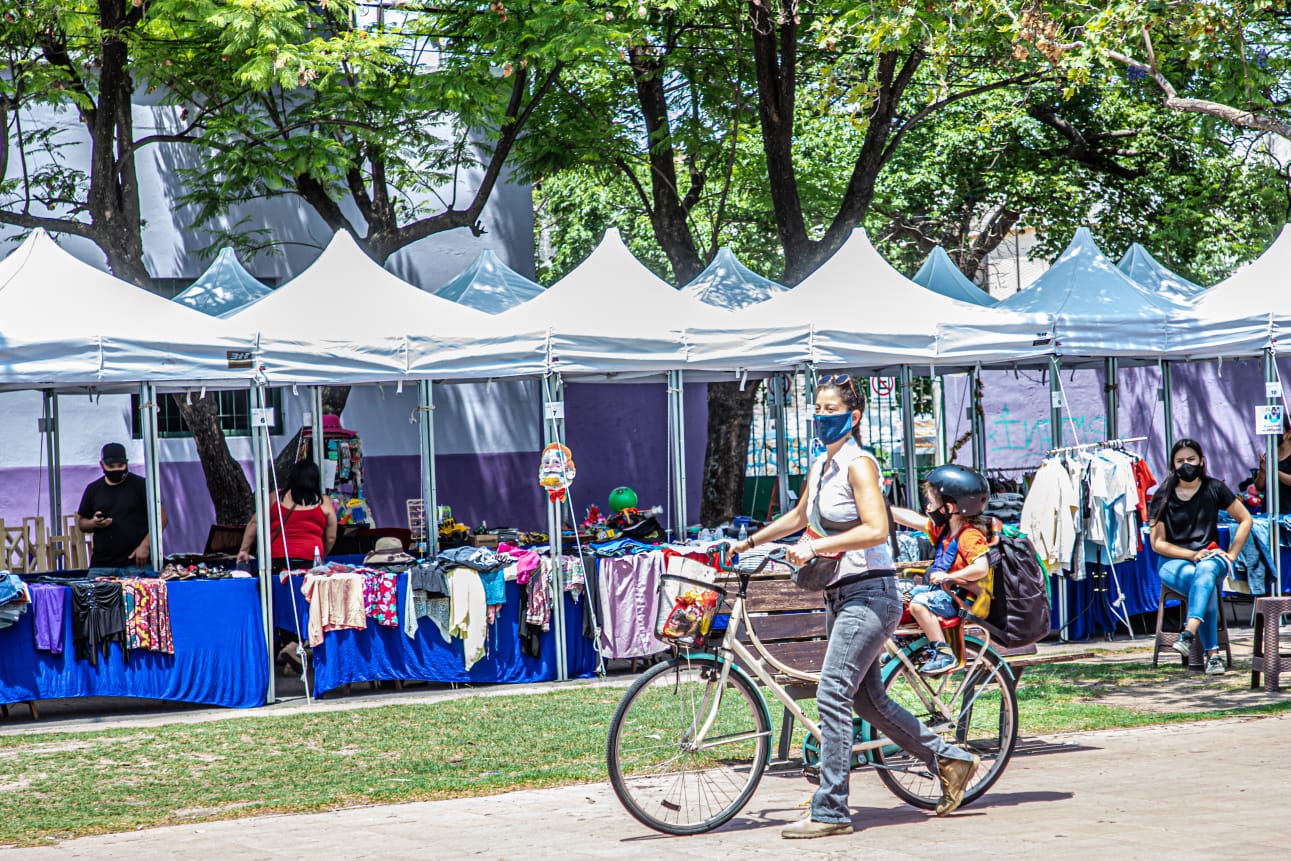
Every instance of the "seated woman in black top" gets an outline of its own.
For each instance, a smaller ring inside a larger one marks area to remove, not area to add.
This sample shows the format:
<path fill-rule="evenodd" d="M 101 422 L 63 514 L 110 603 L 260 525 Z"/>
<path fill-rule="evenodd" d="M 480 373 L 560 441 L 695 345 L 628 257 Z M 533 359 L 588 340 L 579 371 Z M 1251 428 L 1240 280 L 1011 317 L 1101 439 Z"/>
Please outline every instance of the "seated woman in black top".
<path fill-rule="evenodd" d="M 1158 567 L 1159 578 L 1168 588 L 1187 598 L 1188 616 L 1186 626 L 1173 648 L 1187 656 L 1195 639 L 1199 634 L 1207 657 L 1205 668 L 1206 674 L 1223 674 L 1227 668 L 1218 653 L 1218 587 L 1234 560 L 1238 557 L 1251 529 L 1251 517 L 1246 508 L 1222 482 L 1206 475 L 1204 455 L 1198 443 L 1190 439 L 1181 439 L 1172 446 L 1170 461 L 1172 470 L 1153 498 L 1149 518 L 1152 549 L 1161 557 Z M 1218 549 L 1218 511 L 1228 510 L 1238 524 L 1226 553 Z"/>
<path fill-rule="evenodd" d="M 1284 418 L 1282 431 L 1277 450 L 1277 472 L 1278 514 L 1291 514 L 1291 421 Z M 1266 488 L 1266 455 L 1261 455 L 1259 467 L 1251 481 L 1262 494 Z M 1266 501 L 1265 510 L 1272 511 L 1271 501 Z"/>

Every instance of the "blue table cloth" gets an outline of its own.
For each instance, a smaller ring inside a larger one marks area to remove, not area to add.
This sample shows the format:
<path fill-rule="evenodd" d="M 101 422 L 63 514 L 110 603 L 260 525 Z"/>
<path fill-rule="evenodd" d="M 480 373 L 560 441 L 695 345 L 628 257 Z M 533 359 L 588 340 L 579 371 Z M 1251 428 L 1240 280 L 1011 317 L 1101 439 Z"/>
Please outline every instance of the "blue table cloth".
<path fill-rule="evenodd" d="M 459 638 L 446 641 L 428 618 L 419 619 L 415 638 L 409 638 L 403 631 L 407 574 L 400 574 L 398 586 L 399 627 L 382 627 L 369 618 L 365 629 L 327 632 L 323 644 L 313 649 L 314 683 L 318 696 L 349 683 L 386 680 L 474 683 L 527 683 L 556 679 L 556 636 L 554 630 L 543 633 L 539 658 L 524 655 L 521 650 L 518 629 L 521 610 L 521 589 L 515 582 L 506 583 L 506 602 L 488 634 L 488 654 L 466 671 L 463 643 Z M 576 602 L 569 594 L 565 596 L 567 666 L 569 678 L 593 677 L 596 667 L 596 652 L 593 640 L 582 636 L 585 595 Z M 298 630 L 307 637 L 308 604 L 298 591 L 303 577 L 293 576 L 289 587 L 274 576 L 274 625 L 294 634 Z M 300 618 L 293 616 L 292 590 L 295 594 L 294 610 Z"/>
<path fill-rule="evenodd" d="M 1068 639 L 1080 640 L 1113 633 L 1119 628 L 1124 629 L 1124 623 L 1119 617 L 1127 614 L 1131 616 L 1147 613 L 1155 613 L 1158 608 L 1161 584 L 1157 571 L 1158 556 L 1150 549 L 1146 529 L 1143 534 L 1143 546 L 1137 558 L 1116 564 L 1114 577 L 1111 565 L 1103 565 L 1101 573 L 1096 565 L 1087 565 L 1087 577 L 1080 582 L 1061 577 L 1050 578 L 1051 617 L 1056 631 L 1060 623 L 1058 613 L 1058 590 L 1065 587 L 1070 620 L 1066 627 Z M 1291 547 L 1280 548 L 1283 594 L 1291 594 Z M 1226 549 L 1229 542 L 1229 527 L 1219 525 L 1219 544 Z M 1123 610 L 1115 604 L 1123 594 L 1124 598 Z M 1134 632 L 1151 634 L 1152 630 Z"/>
<path fill-rule="evenodd" d="M 243 708 L 264 705 L 268 684 L 268 662 L 257 581 L 253 579 L 170 581 L 167 590 L 175 655 L 133 650 L 125 660 L 118 644 L 113 644 L 106 659 L 100 654 L 97 667 L 75 658 L 70 587 L 64 589 L 64 651 L 59 656 L 35 649 L 33 613 L 29 610 L 12 627 L 0 629 L 0 704 L 52 698 L 93 697 L 135 697 Z"/>

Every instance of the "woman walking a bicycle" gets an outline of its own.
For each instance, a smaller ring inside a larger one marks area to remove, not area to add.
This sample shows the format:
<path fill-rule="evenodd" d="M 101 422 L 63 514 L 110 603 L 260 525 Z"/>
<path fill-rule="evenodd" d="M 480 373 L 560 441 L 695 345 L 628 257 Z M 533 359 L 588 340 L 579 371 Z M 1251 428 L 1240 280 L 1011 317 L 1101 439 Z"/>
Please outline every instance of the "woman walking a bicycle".
<path fill-rule="evenodd" d="M 865 404 L 854 380 L 844 373 L 822 377 L 816 392 L 815 431 L 826 450 L 811 466 L 806 489 L 796 507 L 733 547 L 737 553 L 805 529 L 818 500 L 823 536 L 804 537 L 786 554 L 790 564 L 803 565 L 817 556 L 839 556 L 838 572 L 825 591 L 830 636 L 816 697 L 820 719 L 820 785 L 813 798 L 810 817 L 783 828 L 784 838 L 812 838 L 852 832 L 848 800 L 853 739 L 853 711 L 941 777 L 943 795 L 936 812 L 944 816 L 958 807 L 980 761 L 977 756 L 947 742 L 890 699 L 884 689 L 879 657 L 898 624 L 902 611 L 889 542 L 889 527 L 877 458 L 861 445 L 859 426 Z"/>

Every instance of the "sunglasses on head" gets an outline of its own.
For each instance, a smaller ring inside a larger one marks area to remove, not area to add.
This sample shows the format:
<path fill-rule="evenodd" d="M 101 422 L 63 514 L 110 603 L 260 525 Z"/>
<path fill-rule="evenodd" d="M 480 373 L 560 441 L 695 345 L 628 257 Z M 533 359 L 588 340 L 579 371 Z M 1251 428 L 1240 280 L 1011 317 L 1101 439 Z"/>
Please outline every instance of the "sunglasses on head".
<path fill-rule="evenodd" d="M 854 392 L 858 392 L 855 380 L 847 373 L 837 373 L 824 375 L 818 379 L 818 386 L 850 387 Z"/>

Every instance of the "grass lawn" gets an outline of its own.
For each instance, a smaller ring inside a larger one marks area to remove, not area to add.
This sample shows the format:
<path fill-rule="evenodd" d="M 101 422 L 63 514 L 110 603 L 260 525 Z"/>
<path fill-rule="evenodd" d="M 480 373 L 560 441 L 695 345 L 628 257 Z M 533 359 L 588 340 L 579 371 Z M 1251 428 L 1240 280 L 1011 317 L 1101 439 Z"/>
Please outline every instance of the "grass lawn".
<path fill-rule="evenodd" d="M 606 725 L 623 691 L 619 688 L 573 687 L 536 695 L 497 696 L 268 718 L 247 718 L 152 728 L 0 737 L 0 843 L 29 845 L 82 835 L 130 830 L 139 827 L 278 812 L 320 811 L 342 806 L 493 794 L 508 790 L 603 780 Z M 1025 671 L 1018 695 L 1024 736 L 1290 711 L 1291 696 L 1248 706 L 1239 700 L 1249 676 L 1238 667 L 1225 678 L 1197 679 L 1174 667 L 1155 669 L 1139 663 L 1042 665 Z M 1193 695 L 1192 687 L 1205 693 L 1170 711 L 1158 707 L 1164 696 Z"/>

